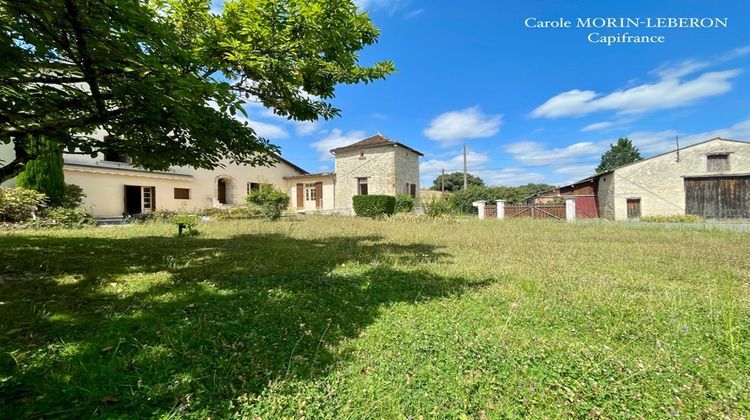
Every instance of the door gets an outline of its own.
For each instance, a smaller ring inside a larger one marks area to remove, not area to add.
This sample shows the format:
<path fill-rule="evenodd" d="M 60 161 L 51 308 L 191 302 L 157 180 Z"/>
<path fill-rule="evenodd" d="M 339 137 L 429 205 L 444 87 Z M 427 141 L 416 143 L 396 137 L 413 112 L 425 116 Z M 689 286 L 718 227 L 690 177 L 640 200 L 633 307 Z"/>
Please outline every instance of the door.
<path fill-rule="evenodd" d="M 141 192 L 142 200 L 142 213 L 149 213 L 155 210 L 155 187 L 142 187 L 142 194 Z"/>
<path fill-rule="evenodd" d="M 305 197 L 304 206 L 305 209 L 317 209 L 318 207 L 317 191 L 316 184 L 305 184 L 304 189 L 304 199 Z"/>
<path fill-rule="evenodd" d="M 636 220 L 640 219 L 641 215 L 641 199 L 637 198 L 632 199 L 627 199 L 627 214 L 628 220 Z"/>
<path fill-rule="evenodd" d="M 134 186 L 126 185 L 124 193 L 125 197 L 125 214 L 129 215 L 142 214 L 142 186 Z"/>
<path fill-rule="evenodd" d="M 722 176 L 720 177 L 692 178 L 685 178 L 685 193 L 686 213 L 700 216 L 705 219 L 750 218 L 750 176 Z"/>
<path fill-rule="evenodd" d="M 227 204 L 226 193 L 226 181 L 223 179 L 219 179 L 217 184 L 218 192 L 218 200 L 220 204 Z"/>

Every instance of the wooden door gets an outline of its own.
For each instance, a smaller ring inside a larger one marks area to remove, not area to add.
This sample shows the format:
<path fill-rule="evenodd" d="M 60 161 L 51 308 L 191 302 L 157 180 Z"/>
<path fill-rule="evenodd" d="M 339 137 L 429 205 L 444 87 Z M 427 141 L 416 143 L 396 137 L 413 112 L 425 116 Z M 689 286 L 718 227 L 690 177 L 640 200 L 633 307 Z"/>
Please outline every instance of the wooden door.
<path fill-rule="evenodd" d="M 721 176 L 723 177 L 685 178 L 685 193 L 686 213 L 700 216 L 705 219 L 744 218 L 750 218 L 750 176 Z"/>
<path fill-rule="evenodd" d="M 322 209 L 323 182 L 318 182 L 316 183 L 315 184 L 315 191 L 316 209 Z"/>
<path fill-rule="evenodd" d="M 627 199 L 627 214 L 628 220 L 636 220 L 640 219 L 641 215 L 641 199 Z"/>
<path fill-rule="evenodd" d="M 218 186 L 218 200 L 220 204 L 225 204 L 227 203 L 226 196 L 226 181 L 222 179 L 220 179 L 219 178 L 217 188 Z"/>
<path fill-rule="evenodd" d="M 300 183 L 296 184 L 297 207 L 299 209 L 304 208 L 304 184 Z"/>

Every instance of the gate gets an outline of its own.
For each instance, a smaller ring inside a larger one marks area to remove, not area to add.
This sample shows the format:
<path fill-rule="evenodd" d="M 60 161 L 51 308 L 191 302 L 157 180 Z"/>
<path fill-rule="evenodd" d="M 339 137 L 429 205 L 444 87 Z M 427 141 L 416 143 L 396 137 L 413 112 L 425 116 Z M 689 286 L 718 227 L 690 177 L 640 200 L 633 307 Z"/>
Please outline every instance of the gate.
<path fill-rule="evenodd" d="M 750 176 L 739 176 L 726 175 L 724 176 L 685 178 L 686 213 L 698 215 L 706 219 L 750 218 Z"/>
<path fill-rule="evenodd" d="M 566 206 L 564 205 L 505 205 L 505 218 L 520 218 L 543 219 L 547 219 L 566 220 Z"/>

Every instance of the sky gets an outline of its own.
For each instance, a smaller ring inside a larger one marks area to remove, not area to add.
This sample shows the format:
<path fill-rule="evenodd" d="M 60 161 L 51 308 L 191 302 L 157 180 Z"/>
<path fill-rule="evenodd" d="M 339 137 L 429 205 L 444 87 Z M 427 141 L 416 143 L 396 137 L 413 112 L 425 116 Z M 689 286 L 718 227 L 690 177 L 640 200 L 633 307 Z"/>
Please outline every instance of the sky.
<path fill-rule="evenodd" d="M 362 65 L 392 59 L 398 71 L 384 80 L 366 85 L 341 85 L 332 102 L 343 114 L 332 121 L 305 123 L 284 120 L 256 105 L 247 105 L 251 127 L 281 147 L 283 156 L 311 172 L 333 171 L 334 163 L 329 150 L 379 133 L 425 153 L 420 166 L 422 188 L 428 187 L 443 168 L 447 172 L 462 171 L 462 146 L 468 145 L 469 172 L 484 179 L 487 185 L 522 185 L 530 182 L 563 185 L 593 174 L 603 152 L 620 137 L 629 137 L 646 157 L 675 149 L 675 136 L 679 136 L 680 147 L 715 137 L 750 140 L 750 33 L 750 2 L 718 0 L 631 1 L 445 0 L 357 0 L 382 32 L 378 43 L 360 52 Z M 667 18 L 675 17 L 728 18 L 726 28 L 529 28 L 524 24 L 529 17 L 538 21 L 568 19 L 575 26 L 577 19 L 598 17 Z M 589 42 L 588 37 L 593 31 L 607 36 L 620 34 L 664 36 L 664 43 L 622 43 L 610 45 Z M 213 7 L 220 11 L 220 0 Z"/>

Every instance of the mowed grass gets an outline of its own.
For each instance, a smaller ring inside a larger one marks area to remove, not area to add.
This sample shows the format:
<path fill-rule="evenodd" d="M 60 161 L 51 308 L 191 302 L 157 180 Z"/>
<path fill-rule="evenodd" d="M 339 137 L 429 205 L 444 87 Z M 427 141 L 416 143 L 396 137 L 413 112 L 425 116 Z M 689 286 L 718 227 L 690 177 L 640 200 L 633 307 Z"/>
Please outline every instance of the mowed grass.
<path fill-rule="evenodd" d="M 633 417 L 747 417 L 750 413 L 750 235 L 738 233 L 521 221 L 400 222 L 324 217 L 276 222 L 247 221 L 202 223 L 200 237 L 176 238 L 174 226 L 160 224 L 72 231 L 5 233 L 0 240 L 0 417 L 224 417 L 235 416 L 335 418 L 576 416 Z"/>

